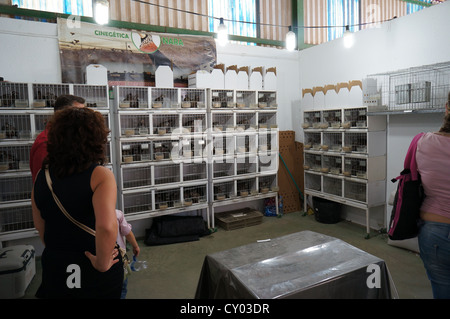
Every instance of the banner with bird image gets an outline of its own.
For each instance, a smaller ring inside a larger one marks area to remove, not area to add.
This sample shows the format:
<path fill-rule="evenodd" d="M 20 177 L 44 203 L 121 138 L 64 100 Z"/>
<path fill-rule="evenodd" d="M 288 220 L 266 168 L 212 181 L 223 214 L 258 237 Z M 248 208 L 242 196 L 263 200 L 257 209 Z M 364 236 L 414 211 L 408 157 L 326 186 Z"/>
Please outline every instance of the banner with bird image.
<path fill-rule="evenodd" d="M 211 68 L 216 64 L 217 58 L 215 41 L 213 37 L 149 32 L 145 31 L 116 28 L 80 21 L 75 18 L 69 19 L 58 18 L 58 34 L 61 64 L 62 78 L 63 83 L 86 83 L 86 68 L 91 65 L 100 65 L 107 69 L 108 85 L 115 85 L 154 86 L 156 69 L 160 66 L 170 66 L 174 75 L 174 86 L 183 87 L 187 86 L 189 74 L 198 70 Z"/>

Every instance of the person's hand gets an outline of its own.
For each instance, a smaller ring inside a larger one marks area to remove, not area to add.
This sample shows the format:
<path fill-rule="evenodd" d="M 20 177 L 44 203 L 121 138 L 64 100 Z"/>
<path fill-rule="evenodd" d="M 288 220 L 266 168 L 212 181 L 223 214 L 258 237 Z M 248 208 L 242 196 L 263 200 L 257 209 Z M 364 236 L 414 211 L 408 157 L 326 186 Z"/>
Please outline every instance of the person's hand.
<path fill-rule="evenodd" d="M 133 255 L 137 256 L 135 257 L 139 256 L 140 251 L 140 247 L 138 245 L 137 247 L 133 247 Z"/>
<path fill-rule="evenodd" d="M 105 272 L 109 270 L 113 265 L 119 261 L 119 259 L 114 259 L 118 256 L 119 252 L 117 248 L 114 248 L 113 252 L 111 254 L 107 263 L 105 266 L 100 265 L 96 255 L 91 254 L 89 251 L 85 251 L 85 253 L 86 257 L 90 259 L 92 266 L 97 270 L 101 272 Z"/>

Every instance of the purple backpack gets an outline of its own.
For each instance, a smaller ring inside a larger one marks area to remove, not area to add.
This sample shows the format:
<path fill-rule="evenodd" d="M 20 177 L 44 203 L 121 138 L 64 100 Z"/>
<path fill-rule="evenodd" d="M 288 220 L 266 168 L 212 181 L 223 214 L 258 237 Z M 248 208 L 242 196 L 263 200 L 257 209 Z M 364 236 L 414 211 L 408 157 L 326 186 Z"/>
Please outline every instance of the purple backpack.
<path fill-rule="evenodd" d="M 425 134 L 421 133 L 414 137 L 409 147 L 404 164 L 404 169 L 397 178 L 393 179 L 392 182 L 398 182 L 397 189 L 394 200 L 389 227 L 388 235 L 391 240 L 401 240 L 416 237 L 418 233 L 418 223 L 420 216 L 420 211 L 421 205 L 425 196 L 421 182 L 420 175 L 417 169 L 417 164 L 415 158 L 418 140 Z"/>

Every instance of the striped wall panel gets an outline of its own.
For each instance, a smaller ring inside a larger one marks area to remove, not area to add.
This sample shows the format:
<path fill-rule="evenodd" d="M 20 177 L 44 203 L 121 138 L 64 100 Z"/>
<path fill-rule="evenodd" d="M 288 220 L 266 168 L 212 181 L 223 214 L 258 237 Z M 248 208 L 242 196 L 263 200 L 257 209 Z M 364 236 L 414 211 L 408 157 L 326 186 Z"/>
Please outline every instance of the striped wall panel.
<path fill-rule="evenodd" d="M 112 20 L 116 20 L 137 23 L 147 24 L 160 26 L 177 28 L 208 32 L 208 20 L 206 16 L 208 15 L 208 0 L 143 0 L 138 2 L 127 0 L 110 0 L 110 15 Z M 186 12 L 196 12 L 202 15 L 191 14 Z M 169 9 L 174 8 L 181 11 Z M 152 3 L 147 4 L 143 2 Z"/>
<path fill-rule="evenodd" d="M 327 41 L 327 28 L 315 28 L 318 26 L 327 26 L 327 0 L 304 0 L 304 35 L 305 43 L 310 44 L 319 44 Z M 301 32 L 301 29 L 298 30 Z"/>
<path fill-rule="evenodd" d="M 289 30 L 288 28 L 292 23 L 292 0 L 279 0 L 275 1 L 271 0 L 260 0 L 260 30 L 261 38 L 273 40 L 284 41 L 286 34 Z M 279 27 L 284 26 L 286 27 Z"/>
<path fill-rule="evenodd" d="M 389 20 L 395 17 L 400 17 L 408 14 L 408 3 L 400 0 L 359 0 L 360 12 L 360 19 L 361 29 L 376 27 L 380 22 Z M 304 31 L 305 43 L 316 45 L 327 41 L 329 29 L 326 28 L 328 19 L 328 0 L 304 0 Z"/>

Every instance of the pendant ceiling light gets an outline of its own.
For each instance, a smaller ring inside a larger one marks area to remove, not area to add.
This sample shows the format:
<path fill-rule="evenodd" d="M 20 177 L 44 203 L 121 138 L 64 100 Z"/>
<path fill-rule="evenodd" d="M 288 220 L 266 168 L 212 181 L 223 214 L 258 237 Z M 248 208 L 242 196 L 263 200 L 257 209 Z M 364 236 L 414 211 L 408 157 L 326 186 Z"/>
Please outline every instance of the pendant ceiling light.
<path fill-rule="evenodd" d="M 108 23 L 109 21 L 109 1 L 107 0 L 94 0 L 93 3 L 93 7 L 94 19 L 98 24 L 103 25 Z"/>
<path fill-rule="evenodd" d="M 346 27 L 346 31 L 344 32 L 343 39 L 345 48 L 350 48 L 353 46 L 354 42 L 354 35 L 350 30 L 348 24 Z"/>
<path fill-rule="evenodd" d="M 217 30 L 217 38 L 219 45 L 224 46 L 227 44 L 228 40 L 228 31 L 226 26 L 224 25 L 223 18 L 220 18 L 220 23 Z"/>
<path fill-rule="evenodd" d="M 290 25 L 288 33 L 286 35 L 286 48 L 288 51 L 292 51 L 295 50 L 296 42 L 296 36 L 294 32 L 293 33 L 292 28 Z"/>

